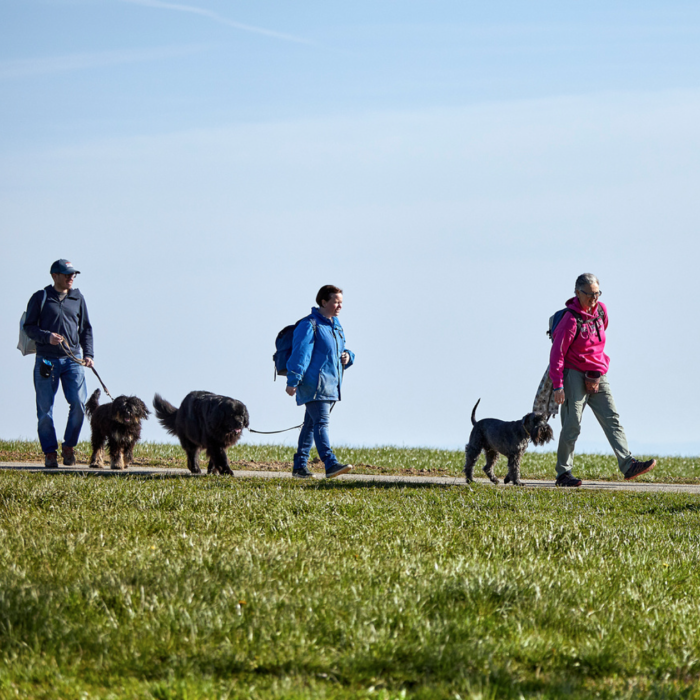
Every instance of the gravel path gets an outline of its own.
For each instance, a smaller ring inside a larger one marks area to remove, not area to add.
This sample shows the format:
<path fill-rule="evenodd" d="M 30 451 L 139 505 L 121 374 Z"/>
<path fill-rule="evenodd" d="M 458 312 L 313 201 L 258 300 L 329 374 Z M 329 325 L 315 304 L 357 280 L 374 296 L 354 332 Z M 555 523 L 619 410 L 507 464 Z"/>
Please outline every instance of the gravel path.
<path fill-rule="evenodd" d="M 57 469 L 47 469 L 36 463 L 16 462 L 0 462 L 0 469 L 57 474 L 74 473 L 93 476 L 124 476 L 155 477 L 192 476 L 187 469 L 172 469 L 135 467 L 121 471 L 106 469 L 90 469 L 83 465 L 72 467 L 61 467 Z M 581 488 L 612 491 L 656 492 L 700 494 L 700 484 L 670 484 L 639 482 L 585 481 Z M 435 477 L 355 474 L 351 473 L 335 478 L 344 481 L 424 485 L 429 484 L 450 485 L 466 487 L 463 477 Z M 277 478 L 291 478 L 291 472 L 257 471 L 234 470 L 235 477 L 264 479 Z M 542 488 L 555 488 L 553 480 L 523 480 L 527 487 Z M 475 479 L 476 483 L 491 484 L 486 478 Z M 314 475 L 314 479 L 323 480 L 323 475 Z M 501 485 L 500 488 L 515 488 L 511 486 Z"/>

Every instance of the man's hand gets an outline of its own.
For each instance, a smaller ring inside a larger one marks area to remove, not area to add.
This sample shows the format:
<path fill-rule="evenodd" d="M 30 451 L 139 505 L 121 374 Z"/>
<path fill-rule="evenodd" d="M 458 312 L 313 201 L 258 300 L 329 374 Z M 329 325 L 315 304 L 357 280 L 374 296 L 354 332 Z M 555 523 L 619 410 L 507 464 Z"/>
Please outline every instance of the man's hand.
<path fill-rule="evenodd" d="M 94 362 L 92 358 L 87 357 L 85 358 L 84 359 L 84 366 L 90 368 L 94 367 Z"/>
<path fill-rule="evenodd" d="M 563 387 L 558 389 L 554 392 L 555 401 L 557 405 L 562 405 L 565 401 L 565 393 Z"/>
<path fill-rule="evenodd" d="M 346 366 L 350 360 L 350 356 L 347 352 L 343 352 L 340 357 L 341 362 L 343 366 Z"/>
<path fill-rule="evenodd" d="M 296 393 L 296 387 L 287 386 L 286 389 L 286 393 L 291 396 L 294 396 Z"/>
<path fill-rule="evenodd" d="M 59 345 L 63 340 L 63 336 L 60 335 L 52 332 L 50 336 L 50 344 L 53 345 Z"/>

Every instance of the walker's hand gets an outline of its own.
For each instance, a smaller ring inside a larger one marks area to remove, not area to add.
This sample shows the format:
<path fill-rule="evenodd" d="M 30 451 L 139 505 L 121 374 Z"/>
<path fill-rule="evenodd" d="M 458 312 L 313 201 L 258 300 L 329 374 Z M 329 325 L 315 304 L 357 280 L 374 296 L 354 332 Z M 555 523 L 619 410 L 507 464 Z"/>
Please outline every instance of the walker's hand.
<path fill-rule="evenodd" d="M 554 394 L 555 401 L 557 405 L 562 405 L 565 401 L 565 393 L 563 388 L 562 388 L 555 391 Z"/>
<path fill-rule="evenodd" d="M 350 356 L 347 352 L 343 352 L 340 357 L 341 362 L 343 366 L 347 365 L 350 360 Z"/>
<path fill-rule="evenodd" d="M 55 333 L 51 333 L 50 340 L 50 344 L 53 345 L 59 345 L 63 340 L 63 336 L 60 335 Z"/>
<path fill-rule="evenodd" d="M 286 393 L 291 396 L 294 396 L 296 392 L 296 387 L 292 387 L 288 386 L 286 388 Z"/>
<path fill-rule="evenodd" d="M 84 361 L 84 366 L 90 368 L 91 368 L 94 366 L 94 362 L 92 358 L 85 358 Z"/>

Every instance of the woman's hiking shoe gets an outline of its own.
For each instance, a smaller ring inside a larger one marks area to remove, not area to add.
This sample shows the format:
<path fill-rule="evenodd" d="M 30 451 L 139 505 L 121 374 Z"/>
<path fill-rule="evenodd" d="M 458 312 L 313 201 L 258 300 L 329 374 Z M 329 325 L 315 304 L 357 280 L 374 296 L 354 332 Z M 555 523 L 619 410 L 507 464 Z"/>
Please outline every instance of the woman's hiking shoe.
<path fill-rule="evenodd" d="M 652 459 L 644 462 L 640 462 L 634 459 L 632 463 L 624 475 L 624 480 L 631 480 L 639 476 L 652 470 L 656 465 L 656 460 Z"/>
<path fill-rule="evenodd" d="M 330 470 L 326 470 L 326 478 L 333 478 L 346 473 L 352 470 L 353 466 L 349 464 L 335 464 Z"/>
<path fill-rule="evenodd" d="M 574 477 L 571 471 L 567 471 L 557 477 L 555 484 L 558 487 L 578 487 L 582 485 L 582 480 Z"/>
<path fill-rule="evenodd" d="M 304 479 L 313 477 L 313 475 L 306 465 L 298 469 L 293 469 L 292 476 L 294 478 L 299 478 Z"/>
<path fill-rule="evenodd" d="M 57 452 L 51 452 L 45 454 L 45 468 L 58 468 L 58 457 Z"/>

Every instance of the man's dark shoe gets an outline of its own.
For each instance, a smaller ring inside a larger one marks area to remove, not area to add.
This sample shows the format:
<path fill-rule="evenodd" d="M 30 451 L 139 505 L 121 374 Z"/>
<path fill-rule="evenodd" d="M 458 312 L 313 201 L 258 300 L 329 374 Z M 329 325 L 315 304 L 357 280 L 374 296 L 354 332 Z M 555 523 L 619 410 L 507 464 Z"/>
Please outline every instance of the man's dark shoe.
<path fill-rule="evenodd" d="M 73 447 L 62 445 L 62 457 L 64 466 L 74 466 L 76 463 L 76 459 Z"/>
<path fill-rule="evenodd" d="M 57 452 L 51 452 L 45 454 L 45 468 L 58 468 L 58 457 Z"/>
<path fill-rule="evenodd" d="M 555 485 L 559 487 L 578 487 L 582 485 L 582 480 L 574 477 L 571 471 L 568 471 L 558 476 L 556 480 Z"/>
<path fill-rule="evenodd" d="M 326 478 L 333 478 L 346 473 L 352 470 L 354 466 L 347 464 L 335 464 L 330 470 L 326 469 Z"/>
<path fill-rule="evenodd" d="M 624 480 L 632 480 L 638 476 L 650 471 L 656 466 L 656 460 L 652 459 L 644 462 L 640 462 L 634 459 L 632 463 L 624 475 Z"/>
<path fill-rule="evenodd" d="M 292 476 L 294 478 L 299 478 L 303 479 L 312 478 L 313 476 L 312 472 L 308 468 L 305 464 L 303 467 L 297 469 L 293 469 Z"/>

